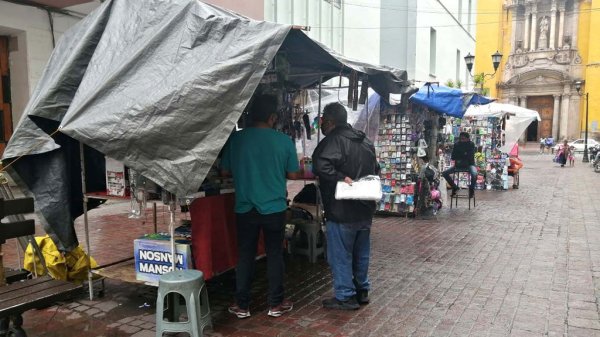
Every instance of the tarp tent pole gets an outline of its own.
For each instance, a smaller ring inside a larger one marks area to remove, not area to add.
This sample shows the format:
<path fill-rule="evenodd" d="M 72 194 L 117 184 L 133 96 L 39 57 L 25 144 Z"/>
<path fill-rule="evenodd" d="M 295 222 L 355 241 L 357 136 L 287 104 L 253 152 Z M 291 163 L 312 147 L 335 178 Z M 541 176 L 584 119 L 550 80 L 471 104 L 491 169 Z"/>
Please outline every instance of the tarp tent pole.
<path fill-rule="evenodd" d="M 172 258 L 172 271 L 176 271 L 176 263 L 177 259 L 176 258 L 177 256 L 175 246 L 174 234 L 175 216 L 176 205 L 177 199 L 176 199 L 174 194 L 170 194 L 171 198 L 169 199 L 171 199 L 169 203 L 169 210 L 170 220 L 169 227 L 170 243 Z"/>
<path fill-rule="evenodd" d="M 322 84 L 323 78 L 322 74 L 319 78 L 318 95 L 318 105 L 317 120 L 318 124 L 317 137 L 317 146 L 320 141 L 321 127 L 321 114 L 322 92 Z M 316 191 L 317 195 L 316 210 L 316 220 L 319 225 L 321 225 L 320 221 L 324 218 L 320 216 L 321 211 L 320 206 L 322 201 L 317 179 L 315 182 Z M 314 162 L 313 165 L 314 168 Z"/>
<path fill-rule="evenodd" d="M 318 125 L 317 140 L 317 144 L 318 144 L 320 140 L 321 122 L 321 117 L 322 89 L 322 82 L 323 78 L 321 75 L 319 79 L 318 92 L 318 102 L 317 121 Z"/>
<path fill-rule="evenodd" d="M 366 100 L 365 105 L 366 103 L 366 128 L 365 132 L 368 136 L 369 132 L 369 100 L 368 87 L 367 89 L 367 93 Z M 368 85 L 368 75 L 366 75 L 366 80 L 367 81 L 363 80 L 362 85 L 365 85 L 365 81 Z M 362 91 L 362 88 L 361 89 Z"/>
<path fill-rule="evenodd" d="M 85 169 L 84 148 L 84 144 L 81 142 L 79 142 L 80 148 L 80 154 L 81 176 L 82 185 L 83 203 L 83 210 L 84 224 L 86 247 L 87 252 L 88 272 L 88 279 L 89 297 L 90 301 L 93 300 L 93 284 L 91 266 L 91 249 L 89 232 L 87 210 L 88 212 L 87 205 L 88 200 L 86 194 L 86 173 Z"/>

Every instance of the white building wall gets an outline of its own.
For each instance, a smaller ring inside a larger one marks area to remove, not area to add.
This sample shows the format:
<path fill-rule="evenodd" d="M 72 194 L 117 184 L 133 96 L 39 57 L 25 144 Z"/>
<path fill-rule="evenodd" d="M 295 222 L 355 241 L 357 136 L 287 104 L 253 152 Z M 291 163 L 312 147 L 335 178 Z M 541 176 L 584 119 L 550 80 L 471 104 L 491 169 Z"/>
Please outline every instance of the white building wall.
<path fill-rule="evenodd" d="M 13 127 L 18 123 L 29 99 L 41 76 L 53 49 L 48 13 L 38 8 L 0 1 L 0 35 L 10 37 L 9 48 L 9 65 L 10 69 Z M 79 17 L 70 16 L 62 14 L 52 13 L 54 21 L 54 34 L 56 42 L 65 31 L 79 21 Z M 67 9 L 86 14 L 99 5 L 99 2 L 72 7 Z"/>
<path fill-rule="evenodd" d="M 382 26 L 381 15 L 381 0 L 371 0 L 367 2 L 363 1 L 352 1 L 344 3 L 344 28 L 343 33 L 344 39 L 343 54 L 351 58 L 374 64 L 381 64 L 381 53 L 380 49 L 382 40 L 381 31 Z"/>
<path fill-rule="evenodd" d="M 368 7 L 352 5 L 343 1 L 313 0 L 265 0 L 265 20 L 281 23 L 298 25 L 310 27 L 310 31 L 304 31 L 308 36 L 349 57 L 369 62 L 379 63 L 379 15 L 380 11 L 379 0 L 369 2 Z"/>
<path fill-rule="evenodd" d="M 443 84 L 450 80 L 456 82 L 458 72 L 458 78 L 463 84 L 464 89 L 470 81 L 463 58 L 469 53 L 474 54 L 475 45 L 474 34 L 469 33 L 469 28 L 473 26 L 474 20 L 475 0 L 471 5 L 471 26 L 469 26 L 468 0 L 419 0 L 418 4 L 417 27 L 416 33 L 417 43 L 415 69 L 414 75 L 409 73 L 409 77 L 419 81 L 437 81 Z M 434 74 L 430 73 L 430 28 L 435 29 L 437 37 L 436 64 L 436 70 Z M 459 16 L 459 1 L 462 1 L 462 12 Z M 461 53 L 457 61 L 457 51 Z"/>
<path fill-rule="evenodd" d="M 216 5 L 228 9 L 246 16 L 256 20 L 263 20 L 265 11 L 264 6 L 264 0 L 203 0 L 203 2 Z"/>

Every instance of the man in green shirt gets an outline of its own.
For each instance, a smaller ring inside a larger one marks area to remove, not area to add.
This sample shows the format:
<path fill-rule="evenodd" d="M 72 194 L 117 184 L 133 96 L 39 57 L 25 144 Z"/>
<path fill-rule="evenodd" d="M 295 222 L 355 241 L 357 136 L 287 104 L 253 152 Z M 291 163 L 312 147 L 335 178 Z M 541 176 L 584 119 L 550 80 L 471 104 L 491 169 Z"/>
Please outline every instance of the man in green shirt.
<path fill-rule="evenodd" d="M 251 284 L 254 277 L 255 262 L 259 233 L 262 228 L 266 248 L 269 290 L 268 300 L 270 308 L 268 316 L 278 317 L 292 309 L 292 303 L 284 298 L 283 279 L 284 275 L 283 246 L 285 227 L 285 212 L 287 208 L 286 194 L 287 190 L 286 178 L 291 179 L 297 178 L 299 167 L 295 146 L 289 137 L 273 129 L 278 117 L 277 110 L 277 98 L 270 95 L 262 95 L 255 98 L 250 108 L 249 116 L 254 126 L 232 134 L 224 150 L 221 163 L 222 173 L 233 175 L 236 194 L 235 208 L 239 259 L 236 268 L 236 304 L 229 308 L 229 312 L 240 318 L 250 317 L 249 309 Z"/>

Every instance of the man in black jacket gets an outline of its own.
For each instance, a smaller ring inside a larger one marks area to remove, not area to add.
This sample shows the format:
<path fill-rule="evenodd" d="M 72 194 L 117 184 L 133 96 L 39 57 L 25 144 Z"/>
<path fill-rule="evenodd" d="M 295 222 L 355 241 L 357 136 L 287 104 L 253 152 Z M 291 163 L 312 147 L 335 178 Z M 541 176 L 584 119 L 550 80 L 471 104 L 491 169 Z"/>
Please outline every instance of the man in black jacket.
<path fill-rule="evenodd" d="M 347 122 L 347 114 L 345 109 L 340 103 L 330 103 L 324 109 L 320 127 L 325 137 L 318 145 L 313 154 L 313 172 L 318 176 L 324 207 L 327 230 L 327 257 L 333 274 L 334 298 L 323 300 L 323 307 L 328 308 L 350 310 L 358 309 L 360 304 L 365 304 L 369 302 L 368 293 L 369 289 L 368 270 L 370 251 L 370 231 L 373 215 L 376 205 L 374 201 L 349 200 L 335 200 L 335 192 L 337 181 L 344 181 L 349 184 L 364 176 L 378 174 L 379 168 L 372 142 L 368 140 L 363 132 L 353 129 Z"/>
<path fill-rule="evenodd" d="M 459 188 L 451 178 L 450 175 L 459 170 L 463 171 L 468 170 L 470 174 L 471 180 L 469 188 L 469 198 L 474 197 L 474 189 L 476 184 L 477 174 L 477 170 L 474 157 L 475 153 L 475 145 L 470 139 L 468 132 L 461 132 L 459 136 L 459 142 L 455 143 L 452 151 L 451 158 L 455 162 L 454 166 L 447 169 L 442 174 L 445 179 L 452 188 L 452 196 L 454 196 L 459 189 Z"/>

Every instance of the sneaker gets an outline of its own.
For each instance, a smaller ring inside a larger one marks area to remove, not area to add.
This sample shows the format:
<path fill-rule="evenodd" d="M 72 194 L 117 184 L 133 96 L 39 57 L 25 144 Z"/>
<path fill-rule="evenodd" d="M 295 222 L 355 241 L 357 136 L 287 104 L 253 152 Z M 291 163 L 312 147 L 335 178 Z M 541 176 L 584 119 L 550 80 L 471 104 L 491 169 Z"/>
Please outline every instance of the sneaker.
<path fill-rule="evenodd" d="M 452 197 L 456 196 L 456 195 L 459 190 L 459 188 L 457 187 L 453 187 L 452 190 L 451 195 Z"/>
<path fill-rule="evenodd" d="M 368 290 L 357 290 L 356 297 L 356 301 L 357 301 L 359 305 L 368 304 L 370 301 L 369 297 Z"/>
<path fill-rule="evenodd" d="M 345 310 L 356 310 L 360 308 L 360 306 L 357 301 L 356 298 L 353 297 L 345 301 L 341 301 L 334 297 L 330 299 L 326 299 L 322 301 L 322 304 L 324 308 L 332 309 Z"/>
<path fill-rule="evenodd" d="M 283 300 L 279 305 L 272 307 L 269 309 L 268 316 L 275 317 L 279 317 L 283 315 L 283 314 L 292 310 L 293 308 L 293 304 L 292 302 L 287 300 Z"/>
<path fill-rule="evenodd" d="M 240 319 L 246 318 L 251 316 L 249 309 L 244 309 L 240 308 L 236 303 L 235 305 L 233 305 L 228 308 L 228 312 L 233 314 L 237 316 Z"/>

